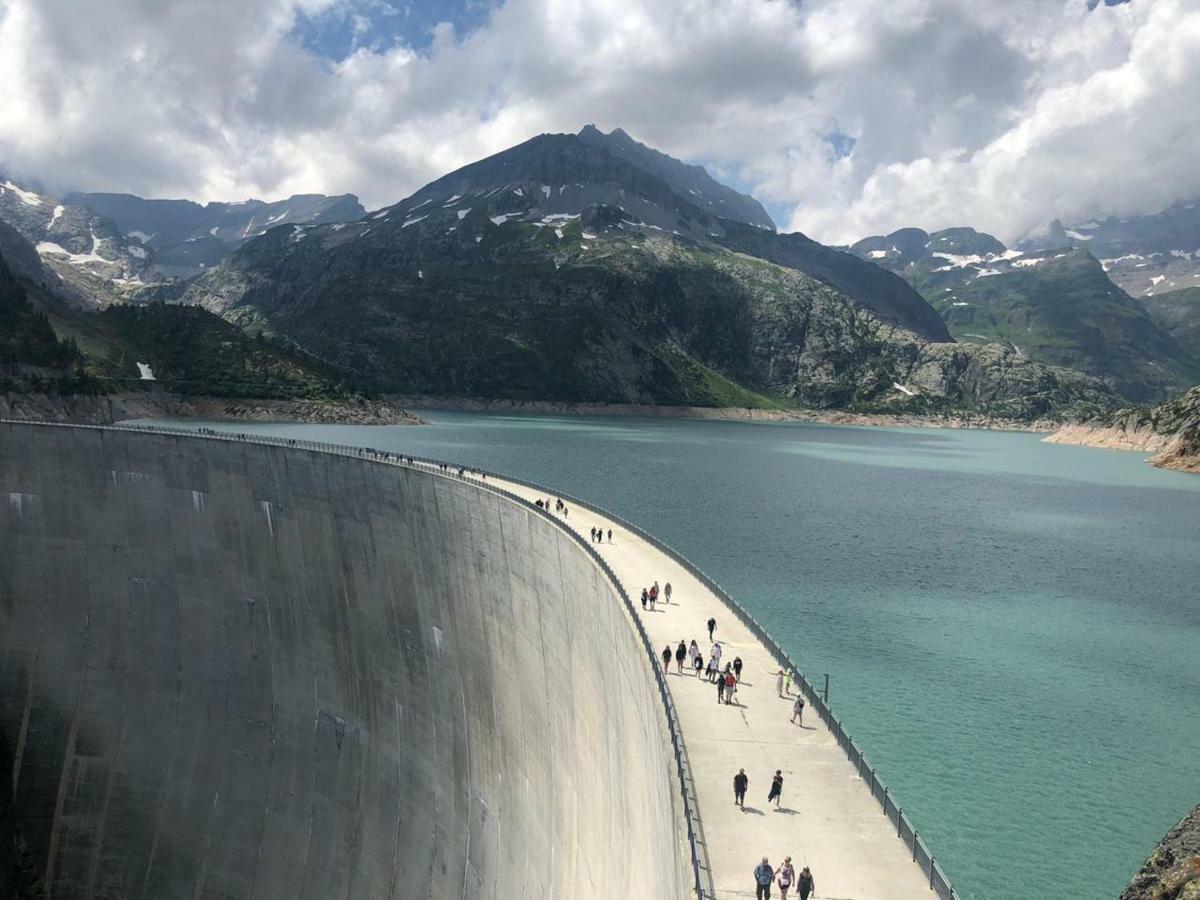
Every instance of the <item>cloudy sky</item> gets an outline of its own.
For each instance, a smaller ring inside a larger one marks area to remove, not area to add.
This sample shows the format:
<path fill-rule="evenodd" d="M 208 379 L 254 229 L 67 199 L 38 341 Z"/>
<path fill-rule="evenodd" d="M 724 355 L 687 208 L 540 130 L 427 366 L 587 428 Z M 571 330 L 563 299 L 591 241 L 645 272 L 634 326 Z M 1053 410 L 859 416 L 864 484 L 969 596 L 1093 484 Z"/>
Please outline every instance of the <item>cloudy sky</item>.
<path fill-rule="evenodd" d="M 1013 240 L 1057 216 L 1073 222 L 1097 215 L 1148 212 L 1200 192 L 1200 0 L 424 0 L 0 0 L 0 169 L 40 181 L 50 190 L 111 190 L 199 199 L 275 198 L 295 192 L 358 193 L 369 208 L 394 202 L 443 172 L 543 132 L 622 127 L 647 144 L 709 167 L 716 176 L 759 197 L 782 227 L 835 243 L 911 224 L 931 228 L 967 223 Z"/>

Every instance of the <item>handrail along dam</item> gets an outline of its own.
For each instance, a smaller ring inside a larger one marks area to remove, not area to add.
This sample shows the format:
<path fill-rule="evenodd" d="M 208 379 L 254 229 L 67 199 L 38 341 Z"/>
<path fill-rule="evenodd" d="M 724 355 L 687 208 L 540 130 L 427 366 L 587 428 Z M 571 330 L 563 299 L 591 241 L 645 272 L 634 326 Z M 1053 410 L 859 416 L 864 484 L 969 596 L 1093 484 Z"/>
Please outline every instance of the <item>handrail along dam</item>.
<path fill-rule="evenodd" d="M 570 534 L 534 510 L 479 485 L 423 471 L 295 448 L 108 429 L 0 424 L 0 753 L 0 898 L 351 897 L 391 898 L 684 897 L 694 890 L 677 774 L 651 664 L 612 583 Z"/>

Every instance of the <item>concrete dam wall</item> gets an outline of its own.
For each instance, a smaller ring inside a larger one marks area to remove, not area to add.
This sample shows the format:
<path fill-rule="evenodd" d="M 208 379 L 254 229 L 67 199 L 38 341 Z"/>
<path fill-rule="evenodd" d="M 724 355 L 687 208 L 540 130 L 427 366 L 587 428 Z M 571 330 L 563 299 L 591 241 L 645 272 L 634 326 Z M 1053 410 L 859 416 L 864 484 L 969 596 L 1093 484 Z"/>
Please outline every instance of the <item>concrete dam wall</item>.
<path fill-rule="evenodd" d="M 664 713 L 647 658 L 610 583 L 574 539 L 535 511 L 474 485 L 416 470 L 285 447 L 98 429 L 0 423 L 0 897 L 129 898 L 397 898 L 684 897 L 688 884 Z"/>

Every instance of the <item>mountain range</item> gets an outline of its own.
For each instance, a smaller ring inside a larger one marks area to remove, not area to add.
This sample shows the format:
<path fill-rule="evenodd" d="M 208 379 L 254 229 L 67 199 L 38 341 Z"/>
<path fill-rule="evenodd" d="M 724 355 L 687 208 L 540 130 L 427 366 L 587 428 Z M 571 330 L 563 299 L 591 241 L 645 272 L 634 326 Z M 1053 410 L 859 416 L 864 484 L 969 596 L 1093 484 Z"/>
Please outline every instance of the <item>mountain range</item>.
<path fill-rule="evenodd" d="M 1093 234 L 1054 225 L 1041 244 L 1013 248 L 968 227 L 931 233 L 911 228 L 834 249 L 798 233 L 780 234 L 759 201 L 719 183 L 705 171 L 640 144 L 620 128 L 606 134 L 590 124 L 575 134 L 544 134 L 438 178 L 398 203 L 367 213 L 353 196 L 298 195 L 283 201 L 201 204 L 104 193 L 68 194 L 61 201 L 4 178 L 0 213 L 0 252 L 18 278 L 69 305 L 155 304 L 185 322 L 180 306 L 201 307 L 302 361 L 378 393 L 448 397 L 788 408 L 796 406 L 904 413 L 978 412 L 1014 418 L 1093 415 L 1128 401 L 1149 403 L 1200 380 L 1193 305 L 1169 303 L 1167 294 L 1135 300 L 1110 280 L 1114 270 L 1088 251 L 1184 241 L 1185 206 L 1170 214 L 1173 230 L 1154 217 L 1095 228 Z"/>
<path fill-rule="evenodd" d="M 1062 406 L 1104 404 L 1108 392 L 1097 379 L 1026 360 L 1007 348 L 955 345 L 934 309 L 904 281 L 876 266 L 798 235 L 776 235 L 756 202 L 733 202 L 728 188 L 717 197 L 683 163 L 670 163 L 619 131 L 606 136 L 589 126 L 578 134 L 544 135 L 442 177 L 398 204 L 374 212 L 361 222 L 273 229 L 192 282 L 183 298 L 233 321 L 293 340 L 305 352 L 369 379 L 380 391 L 448 396 L 696 405 L 783 405 L 896 410 L 993 407 L 1017 415 L 1037 415 Z M 693 202 L 693 191 L 703 192 L 709 203 Z"/>
<path fill-rule="evenodd" d="M 1021 249 L 1050 249 L 1073 248 L 1086 249 L 1098 259 L 1112 281 L 1133 297 L 1147 297 L 1200 286 L 1200 201 L 1176 202 L 1157 213 L 1137 216 L 1095 219 L 1067 226 L 1056 220 L 1043 232 L 1026 239 L 1020 244 Z"/>
<path fill-rule="evenodd" d="M 903 277 L 935 307 L 957 340 L 978 343 L 1001 342 L 1022 355 L 1047 364 L 1072 367 L 1106 380 L 1119 394 L 1135 402 L 1158 401 L 1172 393 L 1200 382 L 1200 355 L 1179 342 L 1175 333 L 1186 339 L 1186 323 L 1172 325 L 1158 318 L 1143 300 L 1132 298 L 1112 281 L 1101 263 L 1083 246 L 1011 249 L 994 237 L 966 226 L 928 233 L 918 228 L 904 228 L 888 235 L 865 238 L 849 248 L 855 254 Z"/>

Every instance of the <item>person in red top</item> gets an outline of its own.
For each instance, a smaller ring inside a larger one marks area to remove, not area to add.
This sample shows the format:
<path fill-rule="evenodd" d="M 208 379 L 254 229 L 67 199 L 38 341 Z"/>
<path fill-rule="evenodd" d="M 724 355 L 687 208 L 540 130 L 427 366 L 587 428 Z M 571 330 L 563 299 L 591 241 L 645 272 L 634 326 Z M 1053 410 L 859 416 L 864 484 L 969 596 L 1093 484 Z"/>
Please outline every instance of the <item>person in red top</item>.
<path fill-rule="evenodd" d="M 729 665 L 727 665 L 726 670 L 723 676 L 725 683 L 725 704 L 733 704 L 733 699 L 737 689 L 737 680 Z"/>

